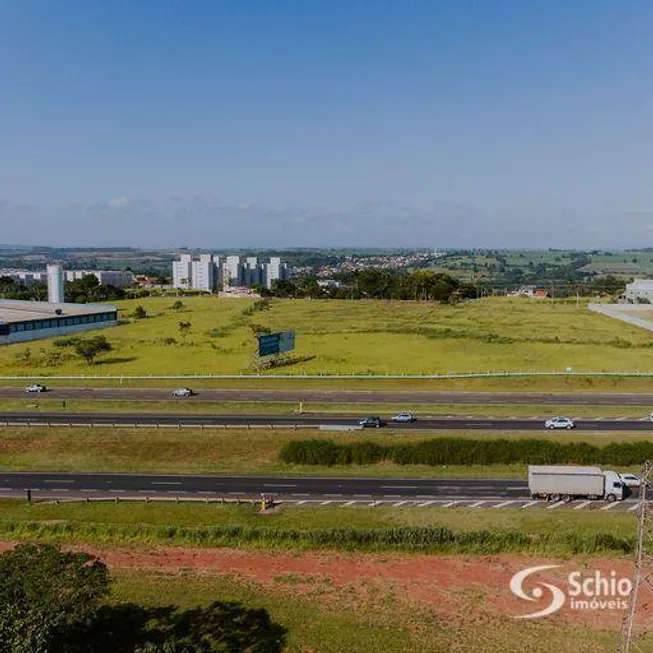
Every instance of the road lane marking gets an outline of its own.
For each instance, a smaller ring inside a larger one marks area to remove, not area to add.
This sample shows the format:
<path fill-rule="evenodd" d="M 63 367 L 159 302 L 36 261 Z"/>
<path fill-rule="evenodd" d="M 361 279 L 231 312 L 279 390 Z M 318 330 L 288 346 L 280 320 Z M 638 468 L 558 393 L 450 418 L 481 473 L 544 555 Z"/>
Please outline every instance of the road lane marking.
<path fill-rule="evenodd" d="M 330 505 L 330 504 L 334 502 L 331 500 L 325 500 L 327 501 L 323 501 L 319 504 L 322 506 Z"/>
<path fill-rule="evenodd" d="M 552 510 L 556 509 L 565 504 L 565 501 L 558 501 L 551 505 L 547 506 L 547 510 Z"/>
<path fill-rule="evenodd" d="M 600 510 L 604 511 L 609 510 L 617 506 L 618 505 L 617 501 L 613 501 L 615 502 L 609 503 L 605 506 L 601 507 Z"/>
<path fill-rule="evenodd" d="M 518 500 L 511 500 L 509 501 L 505 501 L 501 503 L 497 504 L 492 507 L 496 508 L 502 508 L 518 502 Z"/>
<path fill-rule="evenodd" d="M 399 507 L 409 502 L 407 501 L 400 501 L 393 504 L 393 507 Z"/>
<path fill-rule="evenodd" d="M 460 502 L 458 501 L 449 501 L 451 502 L 446 503 L 441 507 L 446 508 L 452 507 L 458 503 Z"/>
<path fill-rule="evenodd" d="M 529 502 L 528 502 L 522 506 L 522 509 L 531 507 L 539 503 L 539 500 L 533 500 Z"/>
<path fill-rule="evenodd" d="M 579 510 L 584 508 L 590 504 L 592 502 L 588 500 L 586 501 L 584 501 L 577 505 L 572 509 L 576 510 Z"/>
<path fill-rule="evenodd" d="M 437 502 L 434 500 L 431 500 L 420 503 L 418 503 L 416 507 L 425 507 L 429 505 L 431 505 Z"/>
<path fill-rule="evenodd" d="M 357 503 L 356 501 L 349 501 L 345 503 L 344 502 L 343 507 L 347 507 L 353 505 Z"/>
<path fill-rule="evenodd" d="M 300 500 L 302 501 L 298 501 L 296 505 L 303 505 L 307 503 L 307 501 L 305 500 Z"/>
<path fill-rule="evenodd" d="M 466 507 L 470 508 L 477 508 L 481 506 L 487 502 L 488 501 L 483 500 L 482 501 L 478 501 L 471 504 Z"/>

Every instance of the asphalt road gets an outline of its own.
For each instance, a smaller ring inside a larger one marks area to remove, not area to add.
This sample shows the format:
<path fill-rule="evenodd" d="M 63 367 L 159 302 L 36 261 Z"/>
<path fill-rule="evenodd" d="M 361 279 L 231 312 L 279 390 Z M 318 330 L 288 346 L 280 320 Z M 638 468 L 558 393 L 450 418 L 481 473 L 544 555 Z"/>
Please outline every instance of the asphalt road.
<path fill-rule="evenodd" d="M 357 426 L 357 419 L 349 417 L 319 416 L 227 415 L 183 415 L 166 413 L 156 414 L 132 413 L 0 412 L 0 425 L 39 424 L 90 425 L 109 424 L 113 425 L 166 426 L 226 426 L 238 427 L 255 426 L 297 427 L 306 426 Z M 539 419 L 473 418 L 447 417 L 443 418 L 421 419 L 413 423 L 389 423 L 388 428 L 404 430 L 515 430 L 544 431 L 543 421 Z M 597 419 L 595 420 L 576 420 L 576 429 L 586 431 L 653 431 L 653 422 L 641 420 Z"/>
<path fill-rule="evenodd" d="M 301 402 L 351 404 L 364 403 L 368 404 L 443 405 L 532 405 L 565 406 L 649 406 L 653 409 L 653 394 L 572 393 L 568 394 L 532 393 L 505 393 L 446 391 L 340 391 L 318 390 L 207 389 L 199 391 L 195 397 L 174 400 L 185 402 L 262 402 L 297 403 Z M 52 387 L 43 397 L 59 399 L 90 399 L 146 401 L 173 400 L 170 389 L 94 388 L 76 388 Z M 26 398 L 25 389 L 20 387 L 0 387 L 0 398 Z"/>
<path fill-rule="evenodd" d="M 155 495 L 163 493 L 186 494 L 209 494 L 251 496 L 258 496 L 262 493 L 276 496 L 363 497 L 466 498 L 524 498 L 528 496 L 527 483 L 523 481 L 505 480 L 446 480 L 420 479 L 313 477 L 193 475 L 98 474 L 0 472 L 0 493 L 31 490 L 53 493 L 101 493 L 143 492 Z"/>

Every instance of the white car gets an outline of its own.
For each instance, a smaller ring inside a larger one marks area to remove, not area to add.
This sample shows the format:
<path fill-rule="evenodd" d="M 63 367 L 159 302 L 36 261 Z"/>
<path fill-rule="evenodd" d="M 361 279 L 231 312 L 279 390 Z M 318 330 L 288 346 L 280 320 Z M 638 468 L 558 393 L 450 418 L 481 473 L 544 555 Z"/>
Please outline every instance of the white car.
<path fill-rule="evenodd" d="M 564 417 L 553 417 L 545 422 L 545 428 L 550 429 L 571 429 L 575 428 L 575 423 L 570 418 Z"/>
<path fill-rule="evenodd" d="M 639 487 L 641 484 L 641 479 L 638 475 L 634 474 L 626 473 L 628 474 L 620 474 L 621 482 L 627 487 Z"/>
<path fill-rule="evenodd" d="M 408 412 L 400 412 L 392 418 L 392 421 L 397 422 L 412 422 L 416 421 L 416 417 L 412 413 Z"/>
<path fill-rule="evenodd" d="M 189 388 L 178 388 L 173 391 L 172 394 L 173 397 L 189 397 L 194 395 L 193 391 Z"/>
<path fill-rule="evenodd" d="M 46 391 L 46 386 L 45 386 L 41 384 L 34 384 L 27 386 L 26 389 L 25 389 L 27 393 L 41 393 Z"/>

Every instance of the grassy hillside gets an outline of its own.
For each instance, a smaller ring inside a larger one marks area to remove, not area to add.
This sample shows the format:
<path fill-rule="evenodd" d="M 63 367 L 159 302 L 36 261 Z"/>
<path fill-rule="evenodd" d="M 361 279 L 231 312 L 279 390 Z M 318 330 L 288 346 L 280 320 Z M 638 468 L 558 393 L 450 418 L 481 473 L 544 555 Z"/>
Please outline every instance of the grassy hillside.
<path fill-rule="evenodd" d="M 173 311 L 174 297 L 121 302 L 122 315 L 130 322 L 104 331 L 115 349 L 89 367 L 68 348 L 57 348 L 48 340 L 0 348 L 0 373 L 19 373 L 33 376 L 51 374 L 112 374 L 237 373 L 250 371 L 255 344 L 251 325 L 263 325 L 273 330 L 294 329 L 297 334 L 297 355 L 302 360 L 279 371 L 326 373 L 432 373 L 501 370 L 554 370 L 613 371 L 649 370 L 653 369 L 653 341 L 647 332 L 588 311 L 571 303 L 555 303 L 499 298 L 449 306 L 410 302 L 273 300 L 268 310 L 251 312 L 252 301 L 203 297 L 184 299 L 185 310 Z M 128 317 L 139 304 L 149 313 L 147 319 L 135 320 Z M 191 330 L 184 338 L 178 327 L 180 321 L 191 322 Z M 59 352 L 60 360 L 53 360 L 52 352 Z"/>

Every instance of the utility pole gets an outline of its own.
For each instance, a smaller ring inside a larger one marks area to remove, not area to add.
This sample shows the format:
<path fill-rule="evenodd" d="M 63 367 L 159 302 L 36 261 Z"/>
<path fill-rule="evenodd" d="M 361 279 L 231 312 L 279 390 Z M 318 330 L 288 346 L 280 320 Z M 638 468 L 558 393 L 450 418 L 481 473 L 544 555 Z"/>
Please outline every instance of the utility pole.
<path fill-rule="evenodd" d="M 628 608 L 624 616 L 621 630 L 616 649 L 617 653 L 641 653 L 653 651 L 653 627 L 649 614 L 653 600 L 653 501 L 649 497 L 653 484 L 653 461 L 647 461 L 643 467 L 639 496 L 637 540 L 632 582 L 632 589 L 628 602 Z"/>

